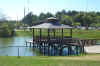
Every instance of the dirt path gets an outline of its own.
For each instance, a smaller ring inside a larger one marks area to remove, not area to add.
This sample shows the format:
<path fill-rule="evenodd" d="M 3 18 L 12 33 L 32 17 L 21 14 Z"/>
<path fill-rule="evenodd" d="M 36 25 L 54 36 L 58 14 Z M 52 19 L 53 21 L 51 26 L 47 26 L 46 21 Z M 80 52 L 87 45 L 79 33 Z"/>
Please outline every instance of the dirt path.
<path fill-rule="evenodd" d="M 100 45 L 95 45 L 93 46 L 89 46 L 85 47 L 85 52 L 88 53 L 100 53 Z"/>
<path fill-rule="evenodd" d="M 57 59 L 62 60 L 68 60 L 66 59 L 71 60 L 87 60 L 96 61 L 100 61 L 100 54 L 98 55 L 92 55 L 80 56 L 69 56 L 65 57 L 67 56 L 62 57 L 58 56 L 60 57 L 43 57 L 40 59 L 54 59 L 57 60 L 55 59 L 59 60 Z"/>

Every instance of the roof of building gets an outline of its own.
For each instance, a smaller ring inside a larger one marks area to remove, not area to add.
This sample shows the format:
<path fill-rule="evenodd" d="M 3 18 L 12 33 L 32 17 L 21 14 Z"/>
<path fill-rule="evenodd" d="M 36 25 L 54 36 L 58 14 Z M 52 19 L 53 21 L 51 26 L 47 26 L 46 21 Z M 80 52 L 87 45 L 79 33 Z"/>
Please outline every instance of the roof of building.
<path fill-rule="evenodd" d="M 45 28 L 49 29 L 56 28 L 73 28 L 67 25 L 63 25 L 58 23 L 58 21 L 53 21 L 54 20 L 58 20 L 56 18 L 52 17 L 51 17 L 46 20 L 52 20 L 50 21 L 48 21 L 44 23 L 30 27 L 31 28 Z"/>
<path fill-rule="evenodd" d="M 49 29 L 56 28 L 73 28 L 67 25 L 54 25 L 51 23 L 45 23 L 38 25 L 30 27 L 32 28 L 45 28 Z"/>
<path fill-rule="evenodd" d="M 57 20 L 57 18 L 53 17 L 49 17 L 51 18 L 47 18 L 47 20 Z"/>

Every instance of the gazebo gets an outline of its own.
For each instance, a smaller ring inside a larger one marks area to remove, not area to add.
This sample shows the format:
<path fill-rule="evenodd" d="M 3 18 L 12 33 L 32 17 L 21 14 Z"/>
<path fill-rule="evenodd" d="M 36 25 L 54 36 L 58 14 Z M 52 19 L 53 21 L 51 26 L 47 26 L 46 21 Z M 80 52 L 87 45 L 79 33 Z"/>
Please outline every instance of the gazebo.
<path fill-rule="evenodd" d="M 32 26 L 33 32 L 33 40 L 38 40 L 36 39 L 42 40 L 43 39 L 47 40 L 54 39 L 61 39 L 68 38 L 72 38 L 72 27 L 71 27 L 67 25 L 63 25 L 58 23 L 58 19 L 57 19 L 53 17 L 49 17 L 51 18 L 47 18 L 45 22 L 41 24 L 34 26 Z"/>
<path fill-rule="evenodd" d="M 77 48 L 75 50 L 76 54 L 78 54 L 84 51 L 84 48 L 80 42 L 80 41 L 76 43 L 76 40 L 78 39 L 72 39 L 72 27 L 71 26 L 59 24 L 58 19 L 53 17 L 49 17 L 51 18 L 47 18 L 44 23 L 37 25 L 31 27 L 33 31 L 32 30 L 33 34 L 33 39 L 31 43 L 33 44 L 33 47 L 36 47 L 40 49 L 40 53 L 43 49 L 43 53 L 44 55 L 47 49 L 48 51 L 48 55 L 50 55 L 50 49 L 53 48 L 54 49 L 54 53 L 52 54 L 56 55 L 57 54 L 62 55 L 63 51 L 63 50 L 66 46 L 68 49 L 68 55 L 71 55 L 72 53 L 72 48 L 73 46 Z"/>

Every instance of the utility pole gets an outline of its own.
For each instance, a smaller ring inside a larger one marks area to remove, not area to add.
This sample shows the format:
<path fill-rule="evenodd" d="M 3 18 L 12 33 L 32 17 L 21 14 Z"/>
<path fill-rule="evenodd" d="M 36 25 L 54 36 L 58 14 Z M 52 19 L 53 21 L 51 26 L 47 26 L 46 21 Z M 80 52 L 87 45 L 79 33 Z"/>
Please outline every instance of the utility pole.
<path fill-rule="evenodd" d="M 84 19 L 85 17 L 84 21 L 86 28 L 87 30 L 88 28 L 88 24 L 86 24 L 87 22 L 86 23 L 87 19 L 86 21 L 88 14 L 87 16 L 88 10 L 88 0 L 86 0 L 86 10 L 84 11 L 86 11 L 84 15 Z"/>
<path fill-rule="evenodd" d="M 19 29 L 18 24 L 19 26 L 18 18 L 18 14 L 16 12 L 16 26 L 17 24 L 16 29 Z"/>
<path fill-rule="evenodd" d="M 27 0 L 28 10 L 28 14 L 30 10 L 29 6 L 30 2 L 30 0 Z"/>
<path fill-rule="evenodd" d="M 25 6 L 24 9 L 24 19 L 25 17 L 25 13 L 26 15 L 25 10 Z M 25 22 L 24 24 L 24 32 L 25 30 Z"/>

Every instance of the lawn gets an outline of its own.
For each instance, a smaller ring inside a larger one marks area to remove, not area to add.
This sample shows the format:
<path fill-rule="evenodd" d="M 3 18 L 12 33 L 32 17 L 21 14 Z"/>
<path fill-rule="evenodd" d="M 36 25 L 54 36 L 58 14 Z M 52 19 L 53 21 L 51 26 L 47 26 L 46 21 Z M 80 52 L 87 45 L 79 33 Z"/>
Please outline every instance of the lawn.
<path fill-rule="evenodd" d="M 88 55 L 78 56 L 62 56 L 64 57 L 60 56 L 24 56 L 24 57 L 22 56 L 18 58 L 19 57 L 13 56 L 0 56 L 0 66 L 100 66 L 100 54 L 86 54 Z M 100 39 L 100 31 L 98 30 L 73 30 L 73 37 L 76 38 L 91 38 Z M 27 35 L 32 35 L 32 32 L 27 31 L 23 32 L 25 31 L 17 31 L 16 34 L 18 36 L 27 36 L 25 35 L 29 36 Z"/>
<path fill-rule="evenodd" d="M 75 30 L 74 28 L 73 33 L 73 35 L 71 35 L 75 38 L 79 38 L 90 39 L 94 38 L 92 39 L 100 39 L 100 30 Z"/>
<path fill-rule="evenodd" d="M 25 31 L 21 30 L 23 31 L 17 31 L 15 32 L 15 36 L 32 36 L 32 32 L 30 31 Z"/>
<path fill-rule="evenodd" d="M 57 57 L 56 55 L 55 57 L 53 56 L 54 57 L 50 56 L 49 57 L 47 56 L 29 56 L 31 57 L 28 56 L 24 57 L 26 56 L 22 57 L 19 58 L 15 56 L 0 56 L 0 66 L 100 66 L 100 54 L 98 55 L 93 55 L 79 56 L 63 56 L 65 57 L 59 56 Z"/>
<path fill-rule="evenodd" d="M 89 39 L 93 39 L 91 38 L 96 39 L 100 39 L 100 30 L 83 30 L 73 29 L 72 37 L 74 38 L 78 38 Z M 26 32 L 22 31 L 16 31 L 16 36 L 32 36 L 32 32 L 30 31 L 24 31 Z M 47 35 L 44 31 L 43 35 Z M 59 35 L 59 34 L 60 33 L 56 34 Z M 66 30 L 66 32 L 67 32 L 67 31 Z M 38 33 L 37 32 L 37 34 L 38 34 Z M 51 34 L 52 34 L 52 33 L 51 32 Z"/>

